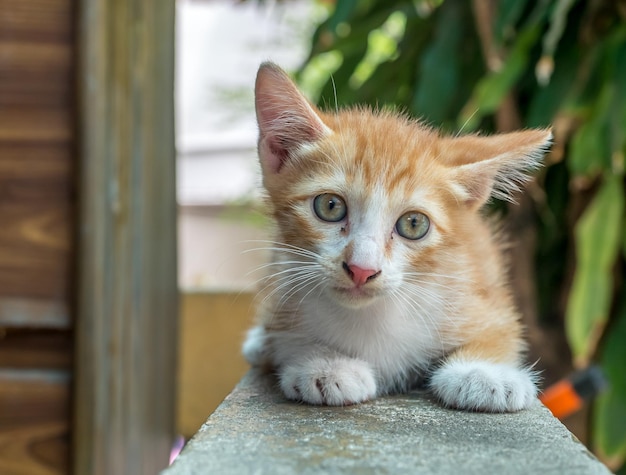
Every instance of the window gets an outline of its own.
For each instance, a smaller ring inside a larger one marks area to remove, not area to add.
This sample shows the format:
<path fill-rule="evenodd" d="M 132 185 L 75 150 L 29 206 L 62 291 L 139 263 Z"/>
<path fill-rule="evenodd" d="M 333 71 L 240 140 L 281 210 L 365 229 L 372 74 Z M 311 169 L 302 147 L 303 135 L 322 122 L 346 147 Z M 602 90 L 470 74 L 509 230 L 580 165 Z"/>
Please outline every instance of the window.
<path fill-rule="evenodd" d="M 254 116 L 253 90 L 256 71 L 261 62 L 270 59 L 288 70 L 298 68 L 308 52 L 311 31 L 316 21 L 314 2 L 301 0 L 286 2 L 257 1 L 241 2 L 178 0 L 177 5 L 177 129 L 179 228 L 179 284 L 183 290 L 254 290 L 254 283 L 261 275 L 252 271 L 268 259 L 264 254 L 253 250 L 261 245 L 256 241 L 270 238 L 258 208 L 259 170 L 256 154 L 257 129 Z"/>

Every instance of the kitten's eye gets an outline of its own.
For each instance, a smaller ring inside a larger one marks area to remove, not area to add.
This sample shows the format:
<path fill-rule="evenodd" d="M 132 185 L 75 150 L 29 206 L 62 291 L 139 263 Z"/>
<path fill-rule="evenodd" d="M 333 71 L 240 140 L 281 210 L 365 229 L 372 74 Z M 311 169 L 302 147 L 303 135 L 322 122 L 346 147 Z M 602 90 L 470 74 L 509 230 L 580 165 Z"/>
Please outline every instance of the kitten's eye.
<path fill-rule="evenodd" d="M 422 213 L 418 212 L 407 212 L 400 217 L 396 223 L 396 229 L 399 235 L 407 239 L 414 240 L 418 240 L 424 237 L 430 228 L 430 222 L 428 217 Z"/>
<path fill-rule="evenodd" d="M 347 214 L 347 207 L 344 200 L 340 197 L 334 194 L 326 193 L 315 197 L 313 204 L 314 210 L 316 214 L 321 220 L 329 222 L 338 222 L 344 219 Z"/>

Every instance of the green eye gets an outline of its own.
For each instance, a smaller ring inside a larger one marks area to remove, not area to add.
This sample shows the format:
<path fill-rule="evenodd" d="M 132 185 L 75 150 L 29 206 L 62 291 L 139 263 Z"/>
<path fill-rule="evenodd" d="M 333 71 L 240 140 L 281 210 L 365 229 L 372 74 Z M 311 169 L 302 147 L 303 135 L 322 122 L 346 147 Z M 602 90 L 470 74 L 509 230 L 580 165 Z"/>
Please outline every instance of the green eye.
<path fill-rule="evenodd" d="M 344 219 L 347 214 L 347 207 L 344 200 L 340 197 L 334 194 L 326 193 L 315 197 L 313 204 L 314 210 L 316 214 L 321 220 L 329 222 L 338 222 Z"/>
<path fill-rule="evenodd" d="M 419 212 L 407 212 L 400 217 L 396 223 L 396 230 L 401 237 L 412 240 L 418 240 L 424 237 L 427 233 L 430 227 L 430 222 L 427 216 Z"/>

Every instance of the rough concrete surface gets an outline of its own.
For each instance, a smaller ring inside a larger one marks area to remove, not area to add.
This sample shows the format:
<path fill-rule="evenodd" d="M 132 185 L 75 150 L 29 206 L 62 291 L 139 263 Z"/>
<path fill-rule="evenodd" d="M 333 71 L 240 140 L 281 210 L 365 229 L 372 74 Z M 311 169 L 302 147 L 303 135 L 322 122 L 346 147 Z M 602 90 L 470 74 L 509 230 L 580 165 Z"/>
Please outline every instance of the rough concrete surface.
<path fill-rule="evenodd" d="M 513 414 L 468 413 L 443 408 L 422 391 L 382 398 L 364 404 L 346 407 L 325 407 L 304 405 L 287 401 L 276 388 L 276 379 L 251 371 L 241 382 L 203 426 L 164 475 L 223 474 L 400 474 L 606 474 L 610 473 L 539 401 L 529 410 Z"/>

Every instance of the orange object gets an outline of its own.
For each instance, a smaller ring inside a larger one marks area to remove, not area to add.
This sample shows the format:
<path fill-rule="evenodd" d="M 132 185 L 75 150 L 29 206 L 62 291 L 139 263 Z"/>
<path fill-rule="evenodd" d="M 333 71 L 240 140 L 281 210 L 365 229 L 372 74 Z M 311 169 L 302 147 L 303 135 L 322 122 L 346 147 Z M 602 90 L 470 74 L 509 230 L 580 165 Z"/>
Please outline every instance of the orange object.
<path fill-rule="evenodd" d="M 555 417 L 562 419 L 581 409 L 585 401 L 594 397 L 607 386 L 607 380 L 599 367 L 593 365 L 585 369 L 577 372 L 547 388 L 539 397 L 540 401 L 552 412 Z"/>
<path fill-rule="evenodd" d="M 582 406 L 584 401 L 576 392 L 572 383 L 570 380 L 565 379 L 560 381 L 546 389 L 539 397 L 540 401 L 552 412 L 555 417 L 562 419 L 579 410 Z"/>

